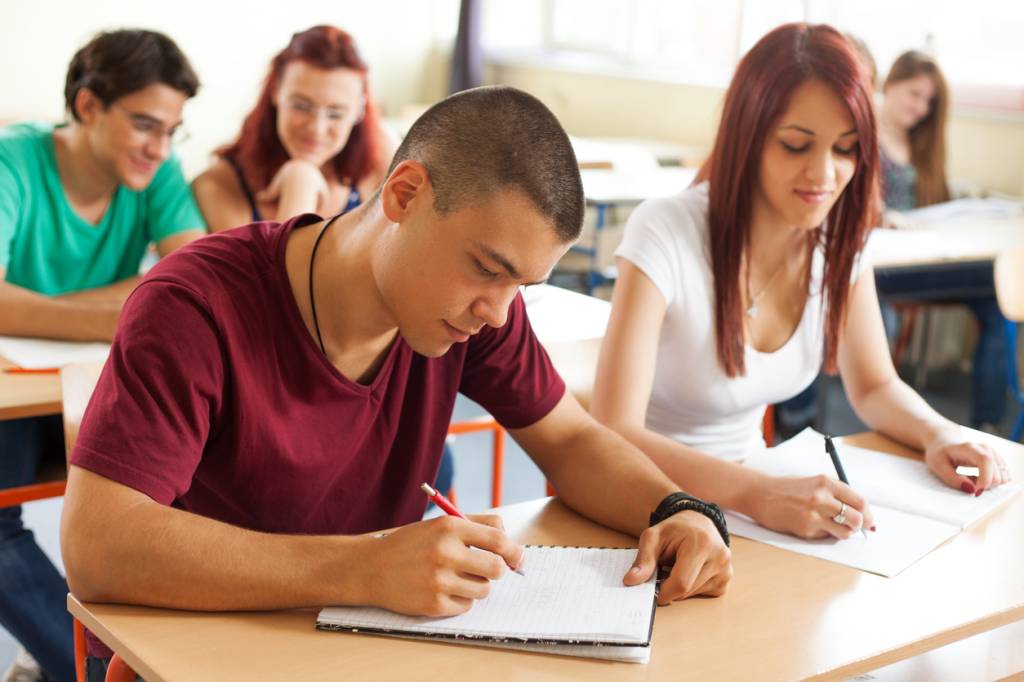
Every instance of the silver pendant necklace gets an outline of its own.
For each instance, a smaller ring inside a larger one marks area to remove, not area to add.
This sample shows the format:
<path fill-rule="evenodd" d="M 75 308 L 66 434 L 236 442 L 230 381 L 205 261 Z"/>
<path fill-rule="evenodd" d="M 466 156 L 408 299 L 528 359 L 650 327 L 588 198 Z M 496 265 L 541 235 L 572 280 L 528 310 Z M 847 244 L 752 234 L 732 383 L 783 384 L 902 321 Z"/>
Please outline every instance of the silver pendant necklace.
<path fill-rule="evenodd" d="M 749 272 L 746 281 L 747 294 L 749 302 L 746 312 L 747 317 L 754 319 L 759 313 L 758 302 L 768 290 L 781 272 L 787 260 L 784 257 L 781 262 L 767 282 L 755 296 L 751 296 Z"/>

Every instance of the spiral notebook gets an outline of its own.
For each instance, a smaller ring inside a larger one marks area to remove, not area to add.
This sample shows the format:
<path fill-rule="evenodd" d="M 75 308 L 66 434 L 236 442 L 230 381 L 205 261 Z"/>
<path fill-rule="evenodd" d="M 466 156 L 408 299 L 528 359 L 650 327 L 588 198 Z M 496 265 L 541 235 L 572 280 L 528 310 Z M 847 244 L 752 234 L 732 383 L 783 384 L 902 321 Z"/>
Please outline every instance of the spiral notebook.
<path fill-rule="evenodd" d="M 423 639 L 441 639 L 460 643 L 638 662 L 649 661 L 649 649 L 656 603 L 656 576 L 641 585 L 627 587 L 622 584 L 623 577 L 635 559 L 636 549 L 537 546 L 527 546 L 525 550 L 524 575 L 511 572 L 491 584 L 490 594 L 484 599 L 477 601 L 468 612 L 453 617 L 437 618 L 408 616 L 373 607 L 327 607 L 317 617 L 316 629 L 357 632 Z"/>

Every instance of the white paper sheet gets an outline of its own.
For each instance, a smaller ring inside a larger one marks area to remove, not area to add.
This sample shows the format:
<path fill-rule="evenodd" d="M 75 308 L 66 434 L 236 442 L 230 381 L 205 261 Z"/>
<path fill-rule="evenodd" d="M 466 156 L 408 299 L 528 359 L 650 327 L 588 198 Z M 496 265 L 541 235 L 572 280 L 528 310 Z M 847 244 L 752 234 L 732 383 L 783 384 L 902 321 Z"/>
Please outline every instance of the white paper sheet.
<path fill-rule="evenodd" d="M 847 445 L 836 439 L 837 450 L 851 486 L 868 500 L 874 514 L 877 531 L 858 534 L 844 541 L 834 539 L 806 540 L 765 529 L 746 517 L 729 512 L 729 527 L 731 533 L 778 547 L 886 576 L 896 575 L 957 533 L 964 527 L 988 514 L 1020 490 L 1019 484 L 1013 483 L 989 490 L 978 498 L 947 487 L 932 474 L 923 462 Z M 809 428 L 779 446 L 757 453 L 746 460 L 744 465 L 774 476 L 809 476 L 822 474 L 835 478 L 836 472 L 824 448 L 824 436 Z"/>
<path fill-rule="evenodd" d="M 28 369 L 59 368 L 72 363 L 105 361 L 109 353 L 110 345 L 105 343 L 59 341 L 47 339 L 0 336 L 0 355 L 20 367 Z"/>

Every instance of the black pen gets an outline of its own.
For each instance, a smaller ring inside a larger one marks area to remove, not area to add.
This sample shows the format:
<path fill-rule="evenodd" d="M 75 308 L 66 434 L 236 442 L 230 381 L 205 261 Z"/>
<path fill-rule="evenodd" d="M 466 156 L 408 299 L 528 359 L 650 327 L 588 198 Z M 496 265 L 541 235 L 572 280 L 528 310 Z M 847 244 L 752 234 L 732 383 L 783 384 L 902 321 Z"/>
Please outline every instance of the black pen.
<path fill-rule="evenodd" d="M 850 484 L 843 467 L 833 442 L 831 436 L 825 434 L 825 448 L 827 453 L 830 457 L 839 479 L 843 483 L 849 486 Z M 866 532 L 862 524 L 861 533 L 867 538 Z M 836 516 L 840 516 L 842 512 Z"/>

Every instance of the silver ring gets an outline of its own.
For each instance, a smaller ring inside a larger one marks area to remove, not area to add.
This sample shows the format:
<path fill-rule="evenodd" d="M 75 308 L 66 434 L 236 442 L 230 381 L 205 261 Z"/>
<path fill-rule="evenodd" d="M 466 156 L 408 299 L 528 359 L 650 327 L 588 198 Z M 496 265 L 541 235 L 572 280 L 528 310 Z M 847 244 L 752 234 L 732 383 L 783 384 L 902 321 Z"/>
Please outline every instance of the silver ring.
<path fill-rule="evenodd" d="M 845 525 L 846 518 L 845 513 L 847 506 L 844 502 L 841 502 L 841 510 L 831 518 L 836 523 L 840 525 Z"/>

